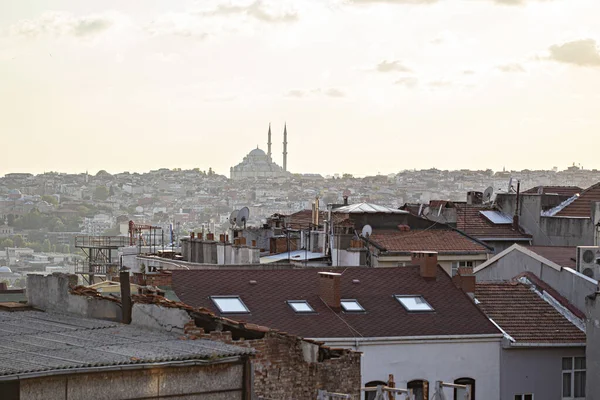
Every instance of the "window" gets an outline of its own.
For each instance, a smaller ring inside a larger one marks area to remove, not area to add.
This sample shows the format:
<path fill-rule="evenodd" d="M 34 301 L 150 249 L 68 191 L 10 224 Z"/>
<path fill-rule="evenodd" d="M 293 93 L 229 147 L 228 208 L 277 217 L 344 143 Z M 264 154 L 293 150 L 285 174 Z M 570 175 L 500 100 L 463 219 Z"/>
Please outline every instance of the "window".
<path fill-rule="evenodd" d="M 471 261 L 462 261 L 458 262 L 453 262 L 452 265 L 451 275 L 454 276 L 455 276 L 459 273 L 458 272 L 459 267 L 468 267 L 473 268 L 474 266 L 473 262 Z"/>
<path fill-rule="evenodd" d="M 314 313 L 314 309 L 310 306 L 308 302 L 304 300 L 291 300 L 289 301 L 288 302 L 289 306 L 297 313 Z"/>
<path fill-rule="evenodd" d="M 365 384 L 365 387 L 387 386 L 387 383 L 382 381 L 372 381 Z M 375 391 L 368 391 L 370 392 L 365 392 L 364 400 L 375 400 L 377 392 Z"/>
<path fill-rule="evenodd" d="M 428 381 L 424 380 L 414 380 L 407 383 L 407 389 L 413 389 L 414 399 L 417 400 L 429 400 L 428 385 Z"/>
<path fill-rule="evenodd" d="M 2 400 L 19 400 L 20 396 L 20 381 L 8 381 L 6 382 L 0 382 L 0 394 L 2 394 Z"/>
<path fill-rule="evenodd" d="M 470 385 L 471 389 L 471 396 L 468 400 L 475 400 L 475 380 L 471 378 L 459 378 L 454 381 L 455 384 L 464 385 Z M 466 393 L 467 393 L 466 389 L 458 388 L 454 388 L 454 400 L 462 400 L 466 399 Z"/>
<path fill-rule="evenodd" d="M 417 312 L 422 311 L 420 312 L 434 311 L 433 307 L 421 296 L 409 295 L 408 296 L 402 295 L 395 295 L 396 299 L 400 302 L 405 309 L 410 312 Z"/>
<path fill-rule="evenodd" d="M 212 296 L 211 299 L 221 313 L 249 313 L 250 311 L 242 301 L 239 296 Z"/>
<path fill-rule="evenodd" d="M 341 306 L 345 312 L 361 312 L 365 311 L 365 310 L 356 299 L 342 299 L 341 302 Z"/>
<path fill-rule="evenodd" d="M 586 361 L 585 357 L 567 357 L 562 359 L 562 399 L 585 399 L 586 396 L 585 392 L 586 380 Z"/>
<path fill-rule="evenodd" d="M 534 400 L 534 395 L 532 394 L 518 394 L 514 396 L 514 400 Z"/>

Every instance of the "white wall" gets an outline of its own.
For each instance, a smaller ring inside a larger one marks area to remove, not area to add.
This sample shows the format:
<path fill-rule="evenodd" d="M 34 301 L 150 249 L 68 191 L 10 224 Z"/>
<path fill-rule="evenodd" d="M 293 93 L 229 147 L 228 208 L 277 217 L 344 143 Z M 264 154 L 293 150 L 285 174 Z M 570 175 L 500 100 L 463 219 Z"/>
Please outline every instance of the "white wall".
<path fill-rule="evenodd" d="M 451 382 L 459 378 L 470 378 L 475 379 L 476 399 L 495 400 L 500 400 L 500 362 L 501 338 L 492 338 L 476 340 L 457 340 L 433 341 L 414 340 L 394 343 L 372 342 L 359 342 L 358 346 L 336 341 L 325 342 L 328 346 L 350 348 L 363 352 L 362 363 L 362 384 L 372 381 L 388 381 L 388 374 L 393 374 L 397 387 L 405 387 L 410 380 L 428 380 L 430 389 L 429 396 L 433 395 L 435 382 L 439 380 Z M 450 389 L 445 396 L 452 398 Z"/>

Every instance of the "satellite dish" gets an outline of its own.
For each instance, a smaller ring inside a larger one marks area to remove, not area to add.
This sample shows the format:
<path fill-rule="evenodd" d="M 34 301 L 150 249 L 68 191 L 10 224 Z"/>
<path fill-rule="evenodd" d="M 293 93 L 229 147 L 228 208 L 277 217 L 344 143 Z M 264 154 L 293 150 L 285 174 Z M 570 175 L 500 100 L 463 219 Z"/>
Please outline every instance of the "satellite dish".
<path fill-rule="evenodd" d="M 431 212 L 431 208 L 427 206 L 428 207 L 425 207 L 422 213 L 423 216 L 428 216 Z"/>
<path fill-rule="evenodd" d="M 242 207 L 244 208 L 240 209 L 238 213 L 235 221 L 237 226 L 246 228 L 245 227 L 249 217 L 249 208 L 247 207 Z"/>
<path fill-rule="evenodd" d="M 232 225 L 232 226 L 236 224 L 236 219 L 239 212 L 239 210 L 235 210 L 230 214 L 229 221 L 230 225 Z"/>
<path fill-rule="evenodd" d="M 493 194 L 493 187 L 490 186 L 484 191 L 483 196 L 483 201 L 486 202 L 490 202 Z"/>
<path fill-rule="evenodd" d="M 372 227 L 369 225 L 365 225 L 362 229 L 361 236 L 365 237 L 369 237 L 372 233 Z"/>

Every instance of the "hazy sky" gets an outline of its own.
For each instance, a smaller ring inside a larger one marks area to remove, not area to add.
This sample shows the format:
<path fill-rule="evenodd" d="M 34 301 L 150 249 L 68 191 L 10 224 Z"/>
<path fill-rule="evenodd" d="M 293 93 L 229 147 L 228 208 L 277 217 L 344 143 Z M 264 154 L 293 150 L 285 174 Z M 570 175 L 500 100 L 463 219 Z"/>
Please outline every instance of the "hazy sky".
<path fill-rule="evenodd" d="M 565 168 L 575 162 L 586 168 L 600 168 L 600 22 L 600 0 L 363 0 L 147 1 L 18 0 L 0 2 L 0 127 L 2 150 L 0 172 L 85 171 L 143 171 L 165 167 L 213 169 L 224 175 L 257 145 L 266 150 L 266 130 L 272 122 L 274 159 L 281 164 L 283 124 L 288 121 L 289 169 L 294 172 L 347 172 L 359 175 L 396 172 L 408 168 L 475 169 Z"/>

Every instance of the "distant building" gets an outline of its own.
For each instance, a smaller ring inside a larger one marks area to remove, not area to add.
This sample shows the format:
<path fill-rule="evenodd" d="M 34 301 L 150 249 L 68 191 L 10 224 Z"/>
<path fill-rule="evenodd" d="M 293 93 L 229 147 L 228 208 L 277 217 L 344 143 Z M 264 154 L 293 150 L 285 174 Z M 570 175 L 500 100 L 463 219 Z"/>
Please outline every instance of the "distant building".
<path fill-rule="evenodd" d="M 283 168 L 272 161 L 271 144 L 271 129 L 269 125 L 268 138 L 268 152 L 266 153 L 258 147 L 250 152 L 241 163 L 235 166 L 230 168 L 230 175 L 231 179 L 236 180 L 263 178 L 275 178 L 287 176 L 287 129 L 284 127 L 284 139 Z"/>

